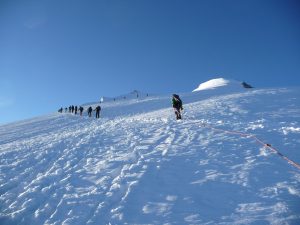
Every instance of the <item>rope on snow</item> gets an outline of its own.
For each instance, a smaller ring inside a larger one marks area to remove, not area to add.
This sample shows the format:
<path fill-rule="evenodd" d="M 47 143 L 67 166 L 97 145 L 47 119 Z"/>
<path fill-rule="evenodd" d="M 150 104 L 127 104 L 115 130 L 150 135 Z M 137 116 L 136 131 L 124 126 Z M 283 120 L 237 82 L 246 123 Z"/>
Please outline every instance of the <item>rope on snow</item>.
<path fill-rule="evenodd" d="M 275 148 L 270 144 L 269 143 L 265 143 L 254 135 L 252 134 L 236 131 L 228 130 L 217 128 L 214 127 L 207 124 L 208 123 L 201 122 L 201 127 L 209 128 L 210 129 L 219 132 L 221 132 L 229 134 L 238 135 L 244 137 L 248 137 L 253 138 L 256 142 L 269 149 L 274 153 L 275 153 L 282 158 L 288 162 L 288 163 L 297 168 L 300 170 L 300 164 L 290 159 L 286 156 L 284 155 Z"/>

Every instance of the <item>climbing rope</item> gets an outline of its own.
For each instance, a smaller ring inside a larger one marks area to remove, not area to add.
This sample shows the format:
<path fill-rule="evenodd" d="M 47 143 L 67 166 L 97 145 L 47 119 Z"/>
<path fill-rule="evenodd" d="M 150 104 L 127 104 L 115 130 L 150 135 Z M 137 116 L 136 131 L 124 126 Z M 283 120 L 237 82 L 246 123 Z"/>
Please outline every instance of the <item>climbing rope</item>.
<path fill-rule="evenodd" d="M 208 123 L 201 122 L 201 127 L 209 128 L 210 129 L 219 132 L 228 133 L 226 134 L 240 135 L 238 136 L 253 138 L 256 142 L 260 144 L 266 148 L 270 149 L 273 153 L 275 153 L 282 158 L 288 162 L 288 163 L 297 168 L 300 169 L 300 164 L 290 159 L 286 156 L 284 155 L 275 148 L 270 144 L 269 143 L 265 143 L 254 135 L 253 134 L 245 133 L 237 131 L 227 130 L 213 127 L 213 126 L 206 124 Z"/>

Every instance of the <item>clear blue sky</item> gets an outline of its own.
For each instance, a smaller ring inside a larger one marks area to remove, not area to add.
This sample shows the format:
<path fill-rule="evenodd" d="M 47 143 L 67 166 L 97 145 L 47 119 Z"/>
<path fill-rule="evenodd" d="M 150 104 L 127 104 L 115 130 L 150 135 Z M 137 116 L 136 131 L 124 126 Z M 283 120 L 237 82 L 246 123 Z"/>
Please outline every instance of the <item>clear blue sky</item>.
<path fill-rule="evenodd" d="M 0 124 L 48 113 L 56 110 L 61 106 L 65 106 L 99 100 L 100 96 L 116 96 L 137 89 L 145 92 L 156 93 L 189 92 L 203 82 L 213 78 L 222 77 L 245 81 L 257 87 L 300 86 L 300 2 L 295 0 L 117 0 L 0 0 Z"/>

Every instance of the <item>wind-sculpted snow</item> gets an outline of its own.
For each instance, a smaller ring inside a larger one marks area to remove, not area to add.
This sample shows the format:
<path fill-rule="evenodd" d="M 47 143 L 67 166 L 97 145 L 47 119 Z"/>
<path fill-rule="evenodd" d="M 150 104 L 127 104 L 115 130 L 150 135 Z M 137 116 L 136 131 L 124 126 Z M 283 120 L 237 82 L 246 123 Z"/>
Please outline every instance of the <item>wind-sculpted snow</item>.
<path fill-rule="evenodd" d="M 250 133 L 275 146 L 283 154 L 296 162 L 300 162 L 300 113 L 299 90 L 276 89 L 272 90 L 258 90 L 210 97 L 206 92 L 182 95 L 184 106 L 183 121 L 176 121 L 167 96 L 146 99 L 103 103 L 103 111 L 101 119 L 76 116 L 68 113 L 50 115 L 26 121 L 0 126 L 0 224 L 73 224 L 218 224 L 300 224 L 300 171 L 295 167 L 279 156 L 249 137 L 214 131 L 204 124 L 222 129 Z"/>

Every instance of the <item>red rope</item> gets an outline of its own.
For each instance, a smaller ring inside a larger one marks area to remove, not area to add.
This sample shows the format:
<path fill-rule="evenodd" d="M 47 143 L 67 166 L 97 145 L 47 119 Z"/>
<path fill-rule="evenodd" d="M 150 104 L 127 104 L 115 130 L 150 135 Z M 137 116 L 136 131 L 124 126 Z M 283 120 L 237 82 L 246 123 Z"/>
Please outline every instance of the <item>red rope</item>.
<path fill-rule="evenodd" d="M 237 135 L 244 137 L 250 137 L 256 140 L 256 142 L 262 145 L 267 148 L 268 148 L 274 153 L 275 153 L 285 160 L 290 164 L 299 169 L 300 169 L 300 164 L 290 159 L 284 155 L 276 149 L 269 144 L 265 143 L 261 140 L 255 136 L 251 134 L 235 131 L 220 129 L 221 128 L 216 128 L 212 126 L 208 125 L 204 123 L 202 123 L 202 127 L 206 127 L 212 130 L 225 133 Z"/>

